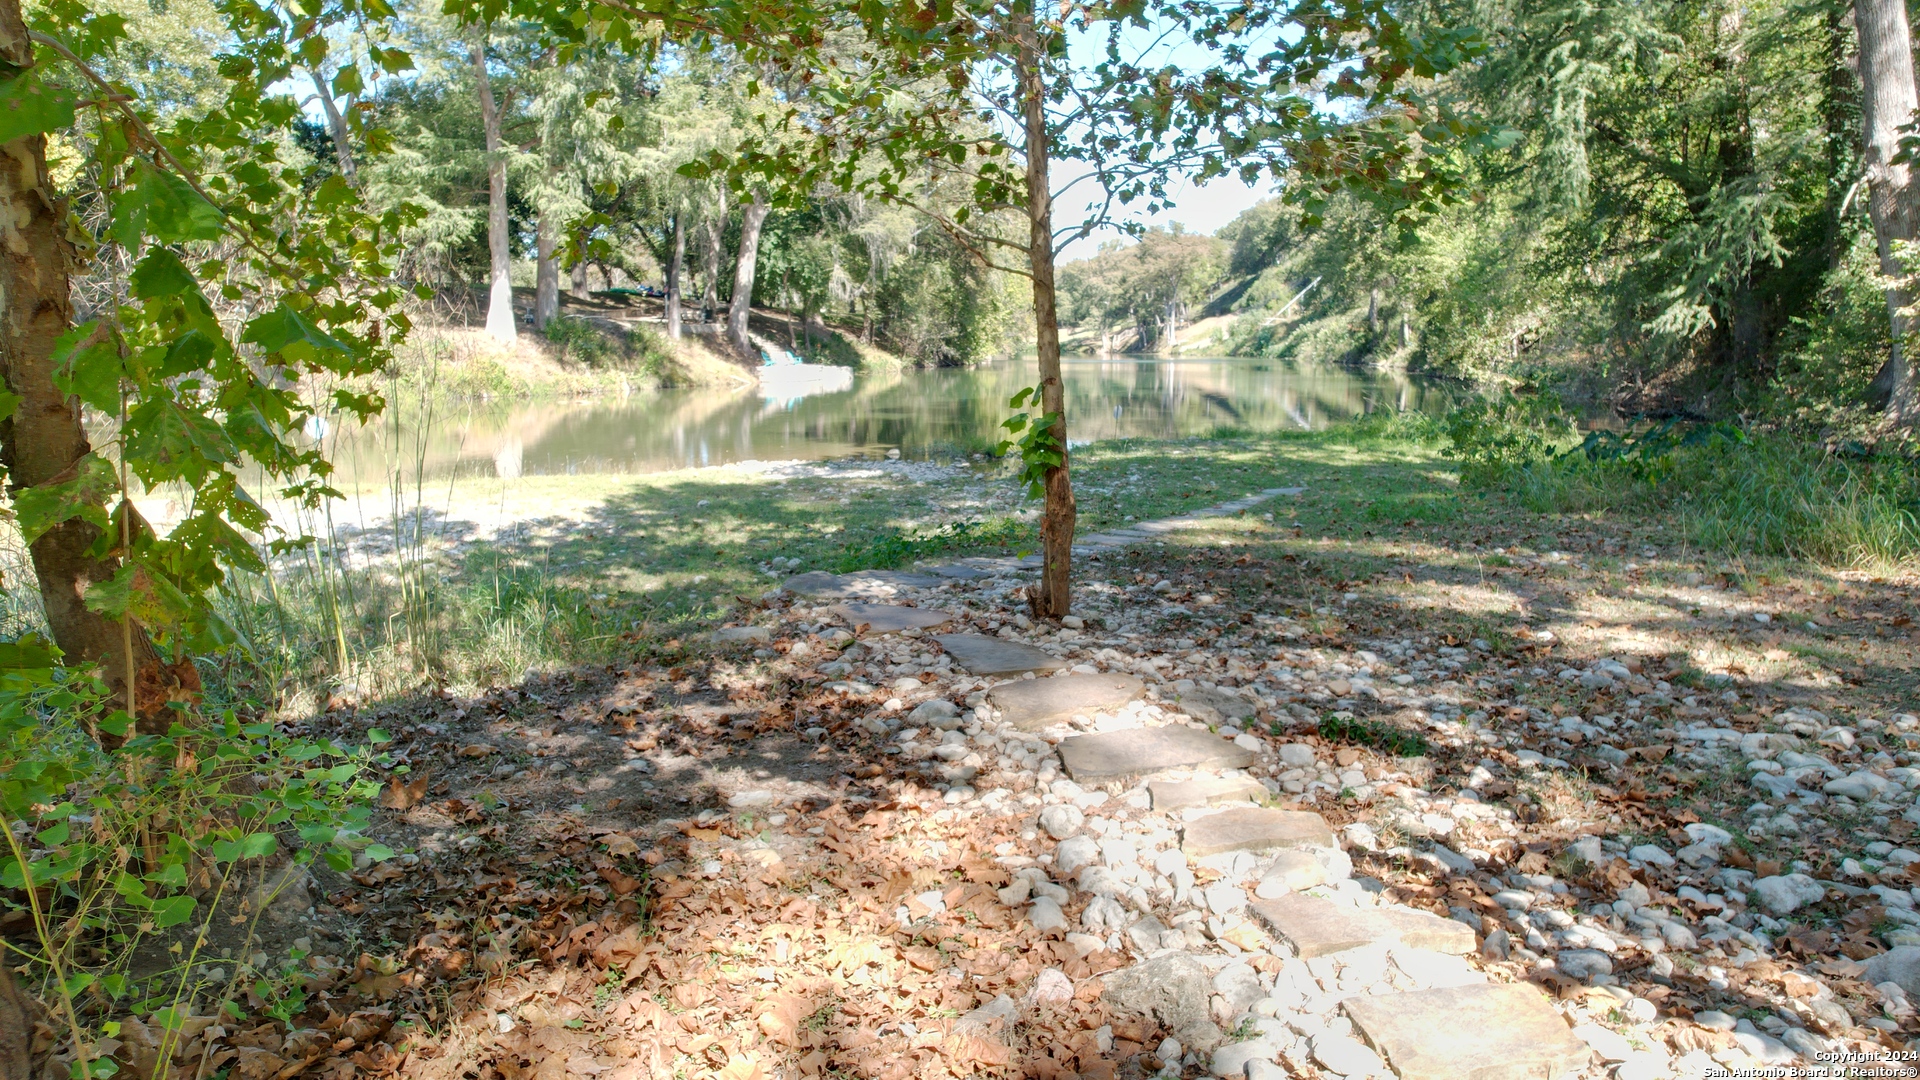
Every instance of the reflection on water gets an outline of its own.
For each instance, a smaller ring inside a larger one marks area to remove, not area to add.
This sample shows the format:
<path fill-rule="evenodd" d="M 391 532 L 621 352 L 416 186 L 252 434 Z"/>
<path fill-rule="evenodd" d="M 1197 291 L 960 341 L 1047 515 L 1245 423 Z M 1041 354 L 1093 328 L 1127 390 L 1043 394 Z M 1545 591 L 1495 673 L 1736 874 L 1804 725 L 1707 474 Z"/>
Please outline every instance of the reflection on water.
<path fill-rule="evenodd" d="M 584 472 L 648 472 L 759 459 L 818 459 L 899 450 L 908 458 L 986 448 L 999 440 L 1012 393 L 1036 380 L 1031 358 L 978 367 L 860 376 L 849 389 L 768 398 L 756 389 L 708 388 L 642 392 L 622 398 L 536 405 L 475 404 L 440 410 L 425 431 L 400 429 L 396 443 L 406 448 L 407 471 L 422 462 L 428 475 L 529 475 Z M 1255 431 L 1317 428 L 1335 420 L 1382 408 L 1423 411 L 1445 408 L 1448 391 L 1403 375 L 1233 359 L 1126 359 L 1067 361 L 1068 431 L 1073 444 L 1123 437 L 1184 437 L 1235 427 Z M 336 430 L 332 456 L 347 479 L 385 471 L 383 459 L 396 438 L 391 417 L 364 431 Z"/>

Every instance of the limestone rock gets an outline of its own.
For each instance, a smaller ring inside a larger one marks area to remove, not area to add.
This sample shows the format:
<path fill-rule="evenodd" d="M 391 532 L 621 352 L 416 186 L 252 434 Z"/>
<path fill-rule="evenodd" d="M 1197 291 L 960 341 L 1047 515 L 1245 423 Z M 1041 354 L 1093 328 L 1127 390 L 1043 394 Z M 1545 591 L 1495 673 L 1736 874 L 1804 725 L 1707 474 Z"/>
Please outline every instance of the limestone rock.
<path fill-rule="evenodd" d="M 1075 674 L 1041 679 L 1021 680 L 997 685 L 987 692 L 987 701 L 1001 711 L 1004 720 L 1020 730 L 1036 731 L 1077 714 L 1088 715 L 1117 708 L 1140 697 L 1144 690 L 1143 682 L 1134 676 L 1121 674 Z"/>
<path fill-rule="evenodd" d="M 1059 744 L 1059 755 L 1070 776 L 1079 783 L 1111 783 L 1180 768 L 1239 769 L 1252 763 L 1253 754 L 1215 735 L 1184 726 L 1143 728 L 1068 737 Z"/>
<path fill-rule="evenodd" d="M 1591 1053 L 1537 988 L 1525 983 L 1462 986 L 1387 995 L 1348 998 L 1344 1006 L 1361 1038 L 1383 1056 L 1402 1080 L 1544 1080 L 1574 1072 L 1589 1063 Z"/>
<path fill-rule="evenodd" d="M 1189 823 L 1184 831 L 1181 847 L 1190 856 L 1201 857 L 1235 851 L 1266 851 L 1307 847 L 1331 848 L 1334 843 L 1331 829 L 1319 815 L 1308 812 L 1248 807 L 1223 811 Z"/>
<path fill-rule="evenodd" d="M 1138 1014 L 1152 1015 L 1186 1048 L 1209 1053 L 1224 1041 L 1224 1035 L 1210 1018 L 1211 980 L 1205 967 L 1190 954 L 1175 952 L 1146 961 L 1107 977 L 1103 997 L 1115 1007 Z"/>

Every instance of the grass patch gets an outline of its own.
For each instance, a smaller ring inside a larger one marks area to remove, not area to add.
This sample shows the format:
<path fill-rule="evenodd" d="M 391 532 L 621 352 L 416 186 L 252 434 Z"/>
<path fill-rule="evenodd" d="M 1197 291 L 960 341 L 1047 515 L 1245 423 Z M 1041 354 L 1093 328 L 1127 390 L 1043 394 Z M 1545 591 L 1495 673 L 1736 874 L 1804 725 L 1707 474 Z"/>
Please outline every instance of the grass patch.
<path fill-rule="evenodd" d="M 974 550 L 1030 547 L 1038 543 L 1038 530 L 1033 524 L 1008 517 L 1000 517 L 982 521 L 963 521 L 923 530 L 892 531 L 848 544 L 835 567 L 841 572 L 863 569 L 891 569 L 936 556 Z"/>
<path fill-rule="evenodd" d="M 1421 757 L 1429 754 L 1430 746 L 1422 735 L 1385 722 L 1343 717 L 1326 717 L 1320 723 L 1317 731 L 1327 741 L 1365 746 L 1398 757 Z"/>

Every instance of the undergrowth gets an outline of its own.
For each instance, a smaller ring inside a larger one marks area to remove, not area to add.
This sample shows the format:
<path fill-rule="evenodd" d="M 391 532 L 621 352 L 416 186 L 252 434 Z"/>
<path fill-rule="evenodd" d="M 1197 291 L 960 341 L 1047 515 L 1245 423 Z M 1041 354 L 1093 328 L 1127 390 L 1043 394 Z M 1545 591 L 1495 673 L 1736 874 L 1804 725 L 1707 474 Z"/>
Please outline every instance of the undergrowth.
<path fill-rule="evenodd" d="M 1660 423 L 1617 432 L 1596 432 L 1571 445 L 1572 424 L 1551 397 L 1476 403 L 1455 411 L 1445 423 L 1449 455 L 1459 460 L 1463 485 L 1506 494 L 1531 512 L 1556 514 L 1604 512 L 1666 515 L 1678 533 L 1701 548 L 1725 554 L 1756 554 L 1801 558 L 1832 566 L 1885 569 L 1920 562 L 1920 464 L 1898 451 L 1875 451 L 1853 444 L 1833 448 L 1809 443 L 1782 431 L 1728 424 Z"/>

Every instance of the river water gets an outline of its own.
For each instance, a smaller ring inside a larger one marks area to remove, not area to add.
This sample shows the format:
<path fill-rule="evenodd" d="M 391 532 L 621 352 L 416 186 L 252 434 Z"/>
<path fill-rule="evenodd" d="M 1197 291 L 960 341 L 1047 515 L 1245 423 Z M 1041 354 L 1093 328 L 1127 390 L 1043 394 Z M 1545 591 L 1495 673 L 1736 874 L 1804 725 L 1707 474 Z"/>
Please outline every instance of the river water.
<path fill-rule="evenodd" d="M 651 390 L 620 397 L 540 404 L 477 403 L 437 407 L 428 415 L 410 409 L 361 431 L 335 431 L 332 457 L 347 479 L 386 473 L 399 455 L 408 474 L 423 466 L 425 476 L 508 476 L 597 472 L 653 472 L 753 460 L 824 459 L 898 451 L 912 459 L 983 450 L 998 441 L 1012 394 L 1036 381 L 1034 361 L 1030 357 L 965 369 L 935 369 L 854 377 L 851 388 L 794 395 L 760 387 Z M 1074 444 L 1125 437 L 1171 438 L 1208 435 L 1229 427 L 1257 432 L 1320 428 L 1333 421 L 1381 409 L 1444 410 L 1450 392 L 1407 375 L 1291 365 L 1247 358 L 1109 359 L 1069 358 L 1065 363 L 1069 437 Z"/>

